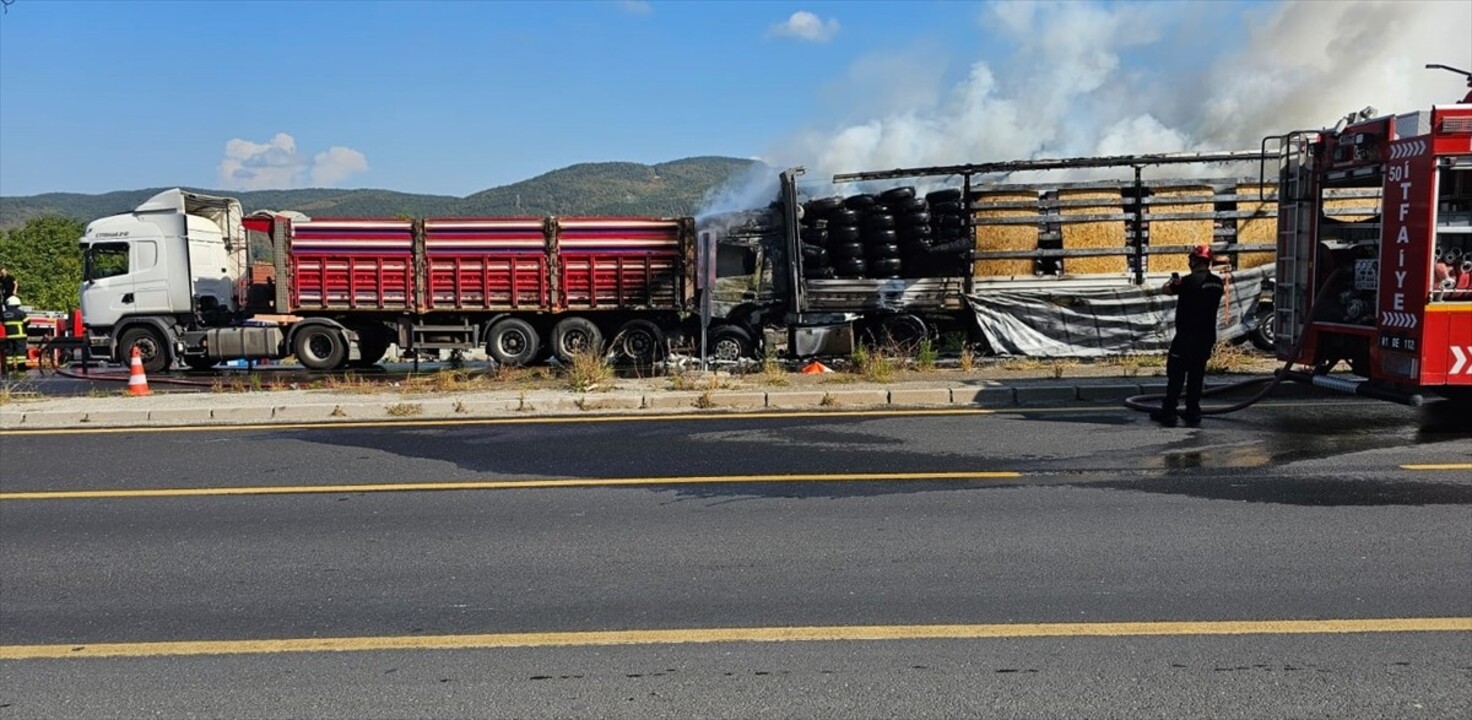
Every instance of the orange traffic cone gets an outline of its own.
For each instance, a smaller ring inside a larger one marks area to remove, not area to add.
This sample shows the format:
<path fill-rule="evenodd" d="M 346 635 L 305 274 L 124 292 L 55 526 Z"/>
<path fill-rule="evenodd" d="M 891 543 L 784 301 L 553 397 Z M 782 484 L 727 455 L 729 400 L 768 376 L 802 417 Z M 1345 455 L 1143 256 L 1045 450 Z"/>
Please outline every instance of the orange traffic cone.
<path fill-rule="evenodd" d="M 822 363 L 817 361 L 814 361 L 801 369 L 801 374 L 816 374 L 829 373 L 833 372 L 832 370 Z"/>
<path fill-rule="evenodd" d="M 130 376 L 128 384 L 128 394 L 136 396 L 146 396 L 150 393 L 139 349 L 135 346 L 132 350 L 130 365 Z"/>

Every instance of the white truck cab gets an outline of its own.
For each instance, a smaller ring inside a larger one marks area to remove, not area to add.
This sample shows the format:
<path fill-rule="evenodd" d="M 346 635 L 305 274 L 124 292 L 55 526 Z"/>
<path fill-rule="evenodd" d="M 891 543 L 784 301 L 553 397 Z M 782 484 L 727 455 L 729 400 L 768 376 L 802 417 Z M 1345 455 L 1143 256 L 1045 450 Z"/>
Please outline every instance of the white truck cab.
<path fill-rule="evenodd" d="M 81 309 L 95 351 L 124 360 L 137 345 L 149 370 L 164 369 L 178 356 L 179 332 L 190 325 L 201 310 L 234 312 L 239 306 L 238 290 L 245 263 L 245 234 L 239 201 L 171 189 L 154 196 L 130 212 L 103 218 L 90 223 L 80 241 L 84 259 L 84 277 L 81 292 Z"/>

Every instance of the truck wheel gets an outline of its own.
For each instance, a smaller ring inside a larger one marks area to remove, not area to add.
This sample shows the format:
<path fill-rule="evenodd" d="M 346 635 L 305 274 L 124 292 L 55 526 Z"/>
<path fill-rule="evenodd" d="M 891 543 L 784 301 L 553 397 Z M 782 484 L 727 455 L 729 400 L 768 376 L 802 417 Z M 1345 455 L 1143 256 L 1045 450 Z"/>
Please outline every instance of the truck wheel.
<path fill-rule="evenodd" d="M 894 348 L 907 355 L 913 354 L 920 344 L 930 334 L 926 325 L 919 317 L 909 314 L 888 315 L 880 321 L 878 340 L 885 346 Z"/>
<path fill-rule="evenodd" d="M 664 332 L 655 324 L 647 320 L 636 319 L 625 323 L 618 331 L 615 337 L 616 349 L 619 355 L 628 360 L 637 363 L 650 363 L 662 358 L 665 342 Z"/>
<path fill-rule="evenodd" d="M 296 334 L 293 340 L 293 351 L 300 363 L 308 369 L 319 371 L 333 370 L 344 363 L 347 355 L 347 348 L 342 335 L 334 328 L 326 325 L 314 324 L 301 329 Z"/>
<path fill-rule="evenodd" d="M 1275 350 L 1275 344 L 1273 308 L 1271 304 L 1264 303 L 1258 306 L 1255 326 L 1249 333 L 1249 338 L 1253 345 L 1262 351 L 1271 352 Z"/>
<path fill-rule="evenodd" d="M 145 372 L 154 373 L 162 372 L 172 365 L 171 353 L 167 342 L 161 337 L 159 332 L 151 327 L 142 326 L 129 329 L 121 335 L 118 346 L 119 360 L 124 365 L 130 364 L 133 348 L 138 349 Z"/>
<path fill-rule="evenodd" d="M 755 357 L 755 346 L 750 334 L 744 329 L 735 325 L 724 325 L 711 331 L 708 340 L 708 352 L 712 359 L 729 362 L 735 362 L 743 358 Z"/>
<path fill-rule="evenodd" d="M 370 329 L 358 329 L 358 342 L 360 359 L 348 361 L 350 366 L 360 368 L 372 368 L 382 359 L 393 340 L 390 334 L 385 330 L 374 328 Z"/>
<path fill-rule="evenodd" d="M 504 318 L 493 325 L 488 334 L 486 351 L 498 364 L 510 367 L 517 367 L 532 364 L 538 357 L 540 341 L 537 333 L 530 323 L 518 318 Z"/>
<path fill-rule="evenodd" d="M 569 317 L 558 322 L 554 327 L 552 333 L 552 348 L 559 360 L 565 363 L 570 363 L 573 357 L 580 352 L 602 353 L 604 345 L 602 333 L 592 321 L 581 317 Z"/>

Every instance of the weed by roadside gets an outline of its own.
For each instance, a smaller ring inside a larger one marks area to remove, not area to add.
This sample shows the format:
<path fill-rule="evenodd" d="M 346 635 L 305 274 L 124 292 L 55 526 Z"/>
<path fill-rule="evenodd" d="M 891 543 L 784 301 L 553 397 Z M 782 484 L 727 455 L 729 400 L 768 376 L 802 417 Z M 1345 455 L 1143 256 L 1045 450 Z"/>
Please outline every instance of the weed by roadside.
<path fill-rule="evenodd" d="M 869 346 L 860 344 L 851 357 L 856 372 L 867 381 L 877 383 L 886 383 L 892 381 L 895 371 L 895 362 L 883 348 Z"/>
<path fill-rule="evenodd" d="M 975 367 L 975 357 L 974 352 L 971 346 L 968 344 L 961 347 L 959 358 L 959 369 L 964 373 L 970 373 L 974 371 Z"/>
<path fill-rule="evenodd" d="M 922 371 L 934 370 L 939 353 L 932 340 L 926 338 L 919 343 L 916 349 L 916 364 L 918 369 Z"/>
<path fill-rule="evenodd" d="M 774 349 L 769 348 L 763 358 L 759 375 L 759 380 L 762 384 L 770 386 L 787 386 L 791 384 L 788 374 L 776 357 Z"/>
<path fill-rule="evenodd" d="M 415 416 L 423 414 L 423 405 L 416 403 L 397 403 L 386 407 L 386 411 L 389 416 L 400 417 Z"/>
<path fill-rule="evenodd" d="M 1251 345 L 1236 345 L 1229 343 L 1219 343 L 1214 349 L 1212 356 L 1208 361 L 1206 369 L 1208 373 L 1216 374 L 1221 373 L 1236 373 L 1253 372 L 1256 364 L 1262 361 L 1261 355 L 1251 350 Z"/>
<path fill-rule="evenodd" d="M 594 351 L 584 350 L 574 354 L 564 372 L 568 387 L 575 392 L 586 392 L 607 384 L 614 378 L 613 368 L 605 356 Z"/>

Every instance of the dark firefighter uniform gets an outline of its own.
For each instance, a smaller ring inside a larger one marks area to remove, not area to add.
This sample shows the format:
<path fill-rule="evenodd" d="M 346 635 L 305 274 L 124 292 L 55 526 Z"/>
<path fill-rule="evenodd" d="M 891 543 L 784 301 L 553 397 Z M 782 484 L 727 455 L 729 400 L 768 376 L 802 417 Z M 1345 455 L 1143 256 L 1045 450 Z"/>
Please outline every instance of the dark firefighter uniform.
<path fill-rule="evenodd" d="M 4 358 L 3 372 L 22 372 L 26 369 L 27 353 L 26 313 L 17 305 L 5 304 L 0 312 L 0 322 L 3 322 L 4 336 L 0 350 Z"/>
<path fill-rule="evenodd" d="M 1217 316 L 1224 293 L 1224 283 L 1220 277 L 1210 272 L 1210 248 L 1198 248 L 1192 251 L 1192 271 L 1177 283 L 1172 283 L 1170 292 L 1177 295 L 1176 332 L 1171 344 L 1167 364 L 1168 385 L 1161 409 L 1153 417 L 1164 424 L 1175 424 L 1177 417 L 1177 406 L 1184 385 L 1185 395 L 1185 408 L 1182 416 L 1190 426 L 1199 423 L 1201 416 L 1201 397 L 1206 366 L 1216 341 Z"/>

